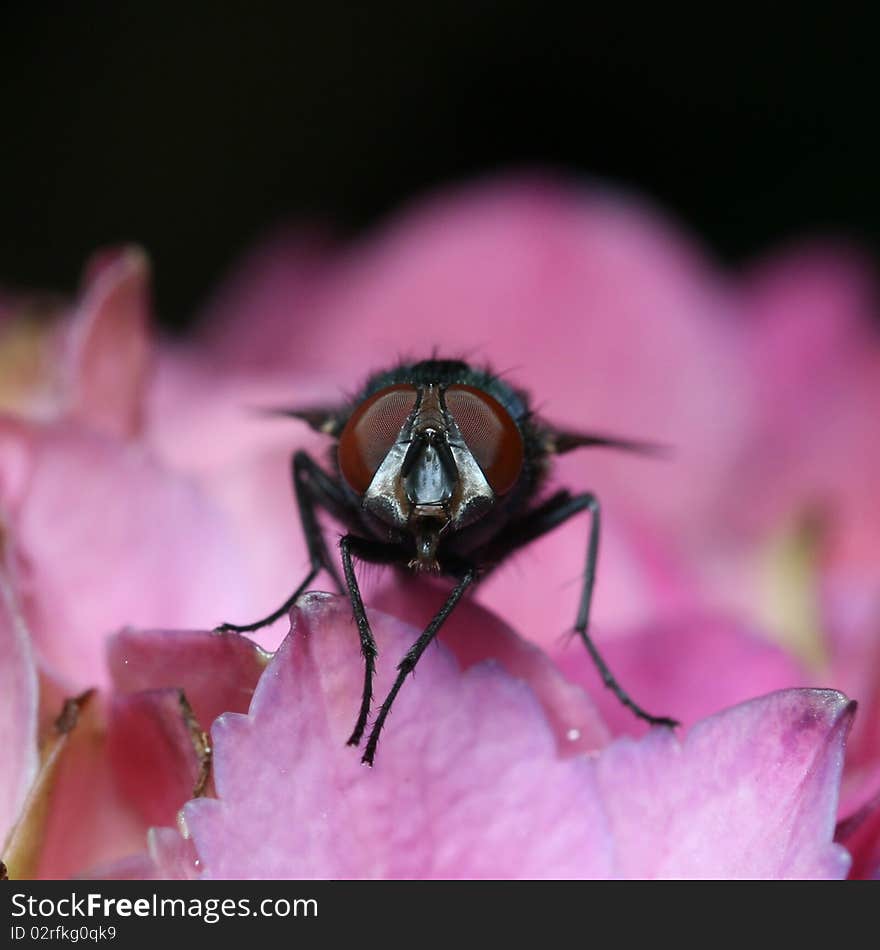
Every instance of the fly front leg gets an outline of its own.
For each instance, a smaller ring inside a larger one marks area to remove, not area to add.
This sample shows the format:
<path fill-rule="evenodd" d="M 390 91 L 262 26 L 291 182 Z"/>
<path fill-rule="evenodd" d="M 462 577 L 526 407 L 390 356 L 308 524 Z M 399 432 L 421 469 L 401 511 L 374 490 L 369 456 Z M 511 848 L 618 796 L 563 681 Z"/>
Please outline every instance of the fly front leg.
<path fill-rule="evenodd" d="M 346 535 L 341 539 L 340 544 L 344 574 L 360 639 L 361 649 L 365 664 L 365 671 L 361 705 L 355 726 L 346 744 L 358 746 L 366 727 L 372 700 L 377 648 L 368 620 L 353 566 L 352 551 L 363 550 L 364 544 L 363 540 L 351 535 Z"/>
<path fill-rule="evenodd" d="M 365 670 L 361 704 L 356 724 L 346 744 L 358 746 L 366 728 L 372 701 L 376 659 L 378 652 L 363 602 L 353 565 L 353 556 L 368 562 L 382 564 L 397 564 L 406 563 L 407 553 L 396 545 L 370 540 L 349 534 L 339 540 L 344 574 L 352 607 L 353 616 L 358 628 L 362 653 L 365 663 Z"/>
<path fill-rule="evenodd" d="M 293 486 L 303 532 L 307 544 L 310 561 L 310 570 L 306 577 L 280 607 L 262 619 L 243 625 L 224 623 L 215 629 L 220 632 L 250 633 L 270 625 L 290 611 L 293 605 L 308 588 L 322 569 L 329 573 L 340 593 L 345 592 L 337 570 L 329 555 L 325 540 L 316 513 L 318 506 L 337 517 L 344 517 L 346 510 L 346 501 L 339 487 L 304 451 L 298 451 L 293 455 L 291 465 Z"/>
<path fill-rule="evenodd" d="M 395 699 L 406 677 L 413 671 L 426 648 L 433 639 L 466 590 L 476 580 L 476 570 L 468 567 L 443 605 L 398 666 L 398 675 L 387 696 L 373 725 L 362 759 L 363 763 L 372 766 L 380 734 Z"/>

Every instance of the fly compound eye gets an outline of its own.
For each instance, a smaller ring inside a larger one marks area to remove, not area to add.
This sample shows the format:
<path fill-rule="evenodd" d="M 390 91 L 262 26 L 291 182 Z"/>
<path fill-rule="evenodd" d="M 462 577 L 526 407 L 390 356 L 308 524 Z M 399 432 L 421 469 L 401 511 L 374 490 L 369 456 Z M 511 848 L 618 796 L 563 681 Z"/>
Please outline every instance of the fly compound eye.
<path fill-rule="evenodd" d="M 407 384 L 399 384 L 384 388 L 371 396 L 358 406 L 348 421 L 339 437 L 338 456 L 341 472 L 348 484 L 361 496 L 366 492 L 377 470 L 396 441 L 401 430 L 416 405 L 417 391 L 415 387 Z"/>
<path fill-rule="evenodd" d="M 462 385 L 454 385 L 447 388 L 444 395 L 446 407 L 454 419 L 470 452 L 475 458 L 493 491 L 498 495 L 503 495 L 513 487 L 520 475 L 524 458 L 524 450 L 522 436 L 510 413 L 492 396 L 478 388 Z"/>

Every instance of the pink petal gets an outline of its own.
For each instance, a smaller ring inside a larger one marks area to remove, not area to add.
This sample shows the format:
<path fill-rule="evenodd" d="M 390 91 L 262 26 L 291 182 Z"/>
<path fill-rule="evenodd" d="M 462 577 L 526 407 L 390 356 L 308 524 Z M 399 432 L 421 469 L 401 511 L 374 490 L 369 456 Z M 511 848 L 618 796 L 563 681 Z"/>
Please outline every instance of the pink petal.
<path fill-rule="evenodd" d="M 202 869 L 200 860 L 195 850 L 191 839 L 182 837 L 175 828 L 162 827 L 160 828 L 151 828 L 148 834 L 149 854 L 154 866 L 157 877 L 164 879 L 188 880 L 197 878 Z"/>
<path fill-rule="evenodd" d="M 247 638 L 236 634 L 199 631 L 148 631 L 127 629 L 111 637 L 108 643 L 108 665 L 115 689 L 124 694 L 148 690 L 172 689 L 182 691 L 200 723 L 207 729 L 216 717 L 226 711 L 247 711 L 257 682 L 270 657 Z"/>
<path fill-rule="evenodd" d="M 842 877 L 849 858 L 832 840 L 844 741 L 852 711 L 839 693 L 805 690 L 777 693 L 702 721 L 684 742 L 660 729 L 639 740 L 619 739 L 597 758 L 558 759 L 552 733 L 528 687 L 489 663 L 460 672 L 443 649 L 426 651 L 415 677 L 405 684 L 380 745 L 375 769 L 361 768 L 356 751 L 343 746 L 357 708 L 362 672 L 354 628 L 344 600 L 312 594 L 295 610 L 293 631 L 261 679 L 248 716 L 222 715 L 213 729 L 218 799 L 193 801 L 184 808 L 186 825 L 207 877 L 604 877 L 608 876 L 781 877 Z M 379 696 L 388 688 L 394 664 L 417 633 L 378 613 L 372 618 L 380 647 Z"/>
<path fill-rule="evenodd" d="M 55 728 L 45 742 L 41 770 L 28 798 L 25 815 L 10 846 L 14 854 L 15 876 L 55 879 L 76 876 L 94 866 L 106 865 L 142 849 L 146 828 L 119 794 L 110 767 L 105 745 L 106 723 L 99 696 L 90 693 L 68 703 Z"/>
<path fill-rule="evenodd" d="M 242 566 L 242 585 L 253 597 L 243 614 L 221 618 L 245 623 L 267 614 L 285 600 L 308 569 L 308 557 L 292 492 L 291 457 L 295 449 L 305 448 L 320 458 L 326 440 L 295 420 L 268 417 L 256 409 L 290 403 L 290 378 L 272 379 L 265 374 L 246 380 L 225 377 L 218 382 L 218 368 L 166 352 L 151 397 L 150 445 L 168 468 L 195 476 L 204 491 L 224 514 L 247 555 Z M 297 379 L 297 398 L 309 403 L 327 401 L 326 381 L 323 391 L 304 378 Z M 268 646 L 275 648 L 288 631 L 287 621 L 258 636 Z"/>
<path fill-rule="evenodd" d="M 608 743 L 609 733 L 591 700 L 583 690 L 568 683 L 545 654 L 530 642 L 523 639 L 491 612 L 471 601 L 464 600 L 441 628 L 440 639 L 452 652 L 461 668 L 466 670 L 485 660 L 495 660 L 510 675 L 527 682 L 535 693 L 554 732 L 561 755 L 568 756 L 601 748 Z M 448 596 L 448 589 L 420 582 L 418 578 L 402 578 L 395 584 L 384 587 L 371 601 L 371 605 L 415 626 L 425 628 Z"/>
<path fill-rule="evenodd" d="M 694 570 L 682 564 L 674 554 L 668 541 L 662 542 L 655 531 L 634 522 L 632 510 L 619 506 L 605 511 L 591 618 L 594 628 L 615 636 L 618 629 L 653 621 L 659 616 L 675 615 L 701 602 L 701 592 Z M 584 514 L 562 525 L 546 537 L 535 540 L 492 573 L 474 596 L 508 621 L 519 632 L 548 651 L 554 651 L 571 635 L 578 611 L 586 559 L 589 518 Z"/>
<path fill-rule="evenodd" d="M 148 328 L 150 320 L 148 295 L 149 263 L 144 252 L 137 248 L 127 248 L 120 251 L 106 251 L 96 256 L 87 267 L 84 290 L 72 317 L 71 326 L 66 329 L 68 336 L 66 357 L 70 391 L 68 398 L 69 408 L 75 417 L 111 434 L 127 436 L 137 432 L 142 422 L 145 392 L 151 364 Z"/>
<path fill-rule="evenodd" d="M 845 739 L 854 708 L 842 694 L 828 690 L 787 690 L 746 703 L 697 723 L 682 744 L 669 731 L 655 730 L 639 742 L 625 738 L 612 744 L 598 761 L 599 787 L 614 836 L 617 871 L 626 878 L 844 878 L 850 865 L 849 854 L 832 841 Z"/>
<path fill-rule="evenodd" d="M 848 777 L 848 790 L 857 795 L 863 783 L 858 776 L 868 776 L 868 787 L 873 787 L 870 777 L 875 771 L 880 779 L 880 639 L 877 634 L 880 629 L 880 587 L 860 577 L 847 577 L 842 571 L 824 578 L 822 587 L 824 614 L 827 618 L 829 654 L 825 679 L 844 691 L 859 703 L 859 713 L 848 743 L 847 765 Z"/>
<path fill-rule="evenodd" d="M 0 850 L 19 816 L 20 810 L 38 768 L 37 737 L 38 691 L 37 676 L 27 631 L 17 606 L 5 571 L 0 566 Z M 3 539 L 0 535 L 0 558 L 3 554 Z"/>
<path fill-rule="evenodd" d="M 784 688 L 813 685 L 816 676 L 807 672 L 790 655 L 739 624 L 718 616 L 697 614 L 643 626 L 607 639 L 599 634 L 593 639 L 623 689 L 644 709 L 653 715 L 670 716 L 688 727 L 707 716 L 756 696 Z M 564 648 L 555 650 L 555 659 L 566 678 L 586 689 L 595 700 L 614 734 L 642 735 L 648 727 L 619 702 L 603 684 L 581 640 L 574 634 Z"/>
<path fill-rule="evenodd" d="M 291 314 L 307 313 L 313 295 L 321 289 L 326 276 L 329 253 L 328 240 L 316 234 L 283 232 L 271 237 L 255 250 L 248 253 L 235 272 L 222 283 L 206 306 L 202 321 L 202 343 L 207 344 L 214 357 L 224 365 L 263 373 L 274 364 L 285 367 L 288 350 L 284 348 L 279 361 L 278 334 L 290 329 Z M 250 333 L 243 332 L 243 320 L 250 325 Z"/>
<path fill-rule="evenodd" d="M 853 861 L 850 876 L 855 879 L 867 879 L 880 880 L 880 791 L 869 801 L 860 810 L 838 825 L 837 840 L 849 850 L 853 857 Z"/>
<path fill-rule="evenodd" d="M 107 744 L 107 750 L 120 791 L 129 805 L 137 809 L 146 824 L 155 825 L 172 822 L 182 805 L 194 795 L 194 789 L 205 777 L 202 771 L 204 759 L 199 753 L 199 727 L 179 690 L 165 689 L 147 691 L 116 697 L 111 710 Z"/>
<path fill-rule="evenodd" d="M 602 816 L 589 794 L 586 760 L 557 760 L 555 742 L 528 687 L 483 664 L 461 675 L 444 649 L 426 651 L 415 676 L 401 693 L 371 770 L 359 764 L 360 752 L 344 746 L 359 704 L 362 671 L 357 637 L 348 605 L 340 598 L 311 595 L 295 610 L 293 631 L 262 678 L 248 717 L 224 715 L 214 725 L 216 801 L 191 802 L 185 809 L 186 825 L 210 877 L 413 877 L 570 876 L 580 868 Z M 374 611 L 372 619 L 380 650 L 379 696 L 389 687 L 394 665 L 418 633 Z M 599 873 L 604 853 L 586 868 Z M 548 833 L 529 834 L 537 826 Z"/>
<path fill-rule="evenodd" d="M 28 490 L 37 452 L 38 436 L 34 427 L 12 416 L 0 414 L 0 508 L 7 518 L 16 512 Z"/>
<path fill-rule="evenodd" d="M 870 510 L 880 459 L 869 422 L 880 408 L 880 386 L 876 385 L 880 340 L 876 327 L 877 287 L 870 262 L 852 248 L 832 245 L 797 246 L 763 263 L 746 279 L 743 302 L 746 351 L 755 405 L 754 424 L 736 465 L 729 472 L 730 489 L 720 500 L 731 510 L 728 518 L 742 529 L 770 526 L 810 510 L 836 519 L 860 497 L 862 521 Z M 747 507 L 740 504 L 743 496 L 749 499 Z"/>
<path fill-rule="evenodd" d="M 198 878 L 201 868 L 201 863 L 193 847 L 191 839 L 182 837 L 176 829 L 168 827 L 153 827 L 147 834 L 148 850 L 92 869 L 85 877 L 89 879 L 133 880 L 190 880 Z"/>
<path fill-rule="evenodd" d="M 272 373 L 265 371 L 249 376 L 238 376 L 224 373 L 197 347 L 183 342 L 173 346 L 165 343 L 160 352 L 161 360 L 149 393 L 149 442 L 169 467 L 207 478 L 222 471 L 228 479 L 243 463 L 252 464 L 267 455 L 278 455 L 286 477 L 284 501 L 289 502 L 291 494 L 289 463 L 294 445 L 321 446 L 326 441 L 298 420 L 266 414 L 266 409 L 289 406 L 292 398 L 303 404 L 335 403 L 340 397 L 339 387 L 320 374 L 300 374 L 292 390 L 290 372 Z"/>
<path fill-rule="evenodd" d="M 119 859 L 90 869 L 87 873 L 78 875 L 78 879 L 93 880 L 155 880 L 162 879 L 151 856 L 145 852 Z"/>
<path fill-rule="evenodd" d="M 63 425 L 40 429 L 2 426 L 4 436 L 29 458 L 30 474 L 11 503 L 14 510 L 9 528 L 16 560 L 16 582 L 40 657 L 50 668 L 79 687 L 91 686 L 106 681 L 103 652 L 106 635 L 127 624 L 143 627 L 205 627 L 242 614 L 244 601 L 240 557 L 224 519 L 187 479 L 164 470 L 139 445 L 116 442 L 90 430 Z"/>
<path fill-rule="evenodd" d="M 817 413 L 823 413 L 822 400 L 846 394 L 850 371 L 861 363 L 866 349 L 878 345 L 873 323 L 876 291 L 870 261 L 855 249 L 841 246 L 796 246 L 763 261 L 747 275 L 743 292 L 749 348 L 747 352 L 752 366 L 754 384 L 759 396 L 773 401 L 764 404 L 763 421 L 773 427 L 774 434 L 791 437 L 806 447 L 817 433 Z"/>

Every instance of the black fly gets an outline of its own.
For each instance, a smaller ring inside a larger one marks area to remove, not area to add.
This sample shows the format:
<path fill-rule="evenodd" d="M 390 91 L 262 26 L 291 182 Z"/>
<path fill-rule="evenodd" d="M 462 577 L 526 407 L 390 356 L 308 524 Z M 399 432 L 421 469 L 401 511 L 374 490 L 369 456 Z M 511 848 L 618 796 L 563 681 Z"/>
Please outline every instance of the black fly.
<path fill-rule="evenodd" d="M 620 687 L 587 633 L 600 535 L 600 505 L 595 495 L 561 490 L 540 501 L 536 500 L 554 456 L 582 447 L 605 447 L 649 453 L 654 447 L 625 439 L 560 430 L 533 415 L 527 396 L 489 372 L 460 361 L 434 359 L 401 365 L 371 377 L 359 396 L 341 408 L 282 410 L 335 439 L 331 475 L 300 450 L 292 458 L 293 485 L 311 561 L 309 575 L 275 612 L 249 625 L 222 624 L 221 630 L 251 632 L 269 624 L 286 614 L 323 568 L 351 601 L 365 663 L 362 703 L 349 743 L 358 746 L 366 729 L 371 706 L 376 647 L 354 572 L 353 559 L 443 574 L 455 581 L 450 595 L 398 666 L 398 675 L 373 724 L 361 761 L 372 764 L 384 722 L 404 681 L 465 592 L 512 553 L 581 512 L 590 511 L 591 520 L 581 598 L 575 626 L 608 688 L 638 717 L 652 724 L 676 726 L 675 720 L 647 714 Z M 349 529 L 340 542 L 344 584 L 330 556 L 315 513 L 321 507 Z"/>

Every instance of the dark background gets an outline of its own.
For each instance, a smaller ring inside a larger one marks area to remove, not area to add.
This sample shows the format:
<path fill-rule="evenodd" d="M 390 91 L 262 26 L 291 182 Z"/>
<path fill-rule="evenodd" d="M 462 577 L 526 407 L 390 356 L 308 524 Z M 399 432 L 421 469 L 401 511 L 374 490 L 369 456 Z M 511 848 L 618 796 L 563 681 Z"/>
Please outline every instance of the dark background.
<path fill-rule="evenodd" d="M 294 217 L 331 222 L 340 234 L 356 233 L 425 188 L 495 170 L 539 166 L 577 175 L 607 177 L 645 192 L 696 231 L 722 259 L 735 264 L 788 236 L 835 231 L 877 249 L 880 224 L 876 35 L 874 25 L 839 12 L 750 10 L 740 5 L 715 5 L 703 20 L 672 18 L 666 9 L 648 16 L 638 5 L 582 6 L 580 15 L 563 14 L 564 5 L 513 0 L 502 4 L 259 4 L 207 7 L 82 3 L 5 5 L 0 16 L 0 283 L 72 290 L 84 258 L 100 244 L 135 239 L 155 258 L 158 306 L 168 324 L 183 324 L 239 252 L 269 226 Z"/>

